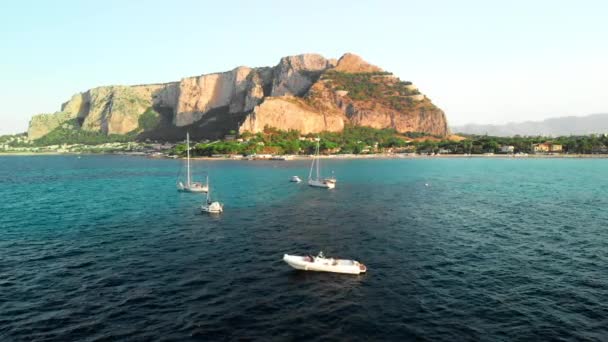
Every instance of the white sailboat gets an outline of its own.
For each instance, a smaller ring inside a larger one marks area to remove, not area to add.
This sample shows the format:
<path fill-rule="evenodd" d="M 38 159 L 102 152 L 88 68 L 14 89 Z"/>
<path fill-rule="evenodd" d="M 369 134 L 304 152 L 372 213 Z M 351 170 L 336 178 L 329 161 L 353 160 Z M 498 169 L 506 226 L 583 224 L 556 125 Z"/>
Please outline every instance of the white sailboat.
<path fill-rule="evenodd" d="M 335 177 L 323 179 L 320 178 L 320 163 L 319 156 L 320 140 L 321 139 L 317 138 L 316 154 L 315 155 L 312 162 L 311 167 L 309 174 L 308 181 L 308 185 L 312 187 L 316 187 L 329 189 L 333 189 L 336 185 L 336 181 Z M 316 178 L 313 178 L 313 169 L 315 169 L 316 164 Z"/>
<path fill-rule="evenodd" d="M 177 185 L 178 191 L 187 192 L 197 193 L 208 192 L 208 181 L 206 185 L 199 182 L 193 181 L 191 176 L 190 155 L 189 133 L 187 133 L 187 168 L 186 183 L 179 181 Z"/>
<path fill-rule="evenodd" d="M 201 209 L 202 213 L 218 214 L 223 212 L 223 204 L 217 201 L 212 201 L 210 195 L 210 189 L 208 186 L 206 201 L 202 204 Z M 207 187 L 209 183 L 208 180 L 208 176 L 207 178 Z"/>

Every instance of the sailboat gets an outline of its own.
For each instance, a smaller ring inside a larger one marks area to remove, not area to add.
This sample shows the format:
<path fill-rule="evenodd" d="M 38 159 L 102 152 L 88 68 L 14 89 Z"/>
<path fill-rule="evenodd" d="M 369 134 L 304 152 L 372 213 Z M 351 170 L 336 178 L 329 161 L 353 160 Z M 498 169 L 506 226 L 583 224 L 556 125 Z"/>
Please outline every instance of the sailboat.
<path fill-rule="evenodd" d="M 208 192 L 208 184 L 201 184 L 203 183 L 193 181 L 191 175 L 190 156 L 190 152 L 189 133 L 187 133 L 187 171 L 186 182 L 185 184 L 180 181 L 178 182 L 177 187 L 178 191 L 187 192 L 197 193 Z"/>
<path fill-rule="evenodd" d="M 217 201 L 212 201 L 210 195 L 210 188 L 208 187 L 206 200 L 201 207 L 201 211 L 205 213 L 216 214 L 222 213 L 223 211 L 223 204 Z M 207 179 L 207 185 L 209 184 L 208 180 L 208 176 Z"/>
<path fill-rule="evenodd" d="M 308 183 L 309 186 L 329 189 L 333 189 L 336 185 L 336 181 L 335 177 L 323 179 L 320 178 L 320 163 L 319 156 L 320 140 L 321 139 L 317 138 L 316 154 L 313 158 L 309 174 Z M 314 170 L 316 165 L 316 178 L 313 178 L 313 168 Z"/>

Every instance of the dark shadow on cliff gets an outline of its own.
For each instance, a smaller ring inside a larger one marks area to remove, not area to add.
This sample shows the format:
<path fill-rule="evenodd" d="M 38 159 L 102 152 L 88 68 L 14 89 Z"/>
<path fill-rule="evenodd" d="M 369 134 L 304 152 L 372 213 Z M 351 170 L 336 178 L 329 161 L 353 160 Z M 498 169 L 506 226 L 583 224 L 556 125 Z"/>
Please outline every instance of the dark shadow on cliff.
<path fill-rule="evenodd" d="M 137 140 L 143 140 L 148 139 L 175 142 L 184 140 L 187 132 L 189 132 L 192 139 L 196 140 L 205 139 L 213 140 L 222 138 L 233 130 L 238 131 L 239 126 L 245 119 L 248 113 L 228 113 L 229 106 L 216 108 L 206 112 L 202 118 L 190 125 L 178 127 L 173 125 L 173 109 L 168 107 L 156 107 L 155 105 L 154 110 L 160 114 L 161 119 L 157 127 L 153 130 L 142 132 L 137 136 Z"/>

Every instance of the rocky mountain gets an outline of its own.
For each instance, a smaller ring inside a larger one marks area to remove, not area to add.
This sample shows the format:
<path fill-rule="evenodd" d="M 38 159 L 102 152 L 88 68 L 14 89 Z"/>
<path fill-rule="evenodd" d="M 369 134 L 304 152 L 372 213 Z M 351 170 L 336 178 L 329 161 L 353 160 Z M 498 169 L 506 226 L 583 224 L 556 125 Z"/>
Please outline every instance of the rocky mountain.
<path fill-rule="evenodd" d="M 445 114 L 438 108 L 410 82 L 405 82 L 353 54 L 347 53 L 337 60 L 324 58 L 316 53 L 285 57 L 274 67 L 251 68 L 242 66 L 226 72 L 184 78 L 177 82 L 128 86 L 106 86 L 91 89 L 75 95 L 61 106 L 61 112 L 36 115 L 31 119 L 28 131 L 28 139 L 35 140 L 53 132 L 64 130 L 82 130 L 107 134 L 133 134 L 142 139 L 148 138 L 168 140 L 182 139 L 187 130 L 195 138 L 220 138 L 232 131 L 259 133 L 267 126 L 284 130 L 295 129 L 305 134 L 323 131 L 341 131 L 345 125 L 370 126 L 376 128 L 393 128 L 400 132 L 422 132 L 443 136 L 449 133 Z"/>
<path fill-rule="evenodd" d="M 516 135 L 527 136 L 561 136 L 578 135 L 601 134 L 608 133 L 608 114 L 595 114 L 586 116 L 572 116 L 552 118 L 541 121 L 529 121 L 517 123 L 509 123 L 502 125 L 482 125 L 472 124 L 452 127 L 452 130 L 457 133 L 498 136 L 512 136 Z"/>

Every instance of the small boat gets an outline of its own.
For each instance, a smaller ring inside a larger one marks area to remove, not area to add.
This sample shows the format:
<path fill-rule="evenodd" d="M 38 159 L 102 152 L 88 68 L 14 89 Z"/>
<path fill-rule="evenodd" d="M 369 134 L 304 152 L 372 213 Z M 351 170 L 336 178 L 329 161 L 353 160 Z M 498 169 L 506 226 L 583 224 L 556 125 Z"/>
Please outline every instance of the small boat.
<path fill-rule="evenodd" d="M 206 203 L 201 206 L 201 211 L 205 213 L 216 214 L 222 213 L 223 211 L 223 205 L 217 201 L 213 202 L 207 201 Z"/>
<path fill-rule="evenodd" d="M 290 182 L 294 182 L 299 183 L 301 182 L 301 179 L 297 176 L 292 176 L 290 180 Z"/>
<path fill-rule="evenodd" d="M 210 195 L 210 188 L 208 188 L 207 191 L 207 195 L 206 200 L 201 207 L 201 211 L 204 213 L 214 214 L 218 214 L 223 212 L 223 204 L 217 201 L 212 201 Z"/>
<path fill-rule="evenodd" d="M 320 140 L 321 139 L 317 138 L 316 154 L 313 156 L 313 160 L 311 166 L 308 179 L 308 185 L 312 187 L 316 187 L 330 189 L 334 189 L 336 185 L 336 179 L 335 177 L 320 179 L 320 167 L 319 152 Z M 316 178 L 313 178 L 313 169 L 315 169 L 316 164 Z"/>
<path fill-rule="evenodd" d="M 354 260 L 342 259 L 326 258 L 321 251 L 318 256 L 301 256 L 284 254 L 283 260 L 289 265 L 295 269 L 309 271 L 331 272 L 335 273 L 354 274 L 366 273 L 367 269 L 365 265 Z"/>
<path fill-rule="evenodd" d="M 182 192 L 201 193 L 208 191 L 208 184 L 203 184 L 200 182 L 196 182 L 192 181 L 191 173 L 190 160 L 190 150 L 189 137 L 189 133 L 187 133 L 187 170 L 186 183 L 179 181 L 177 185 L 177 189 Z"/>

